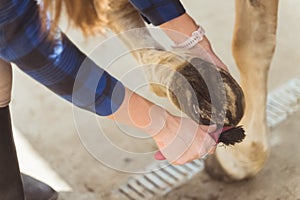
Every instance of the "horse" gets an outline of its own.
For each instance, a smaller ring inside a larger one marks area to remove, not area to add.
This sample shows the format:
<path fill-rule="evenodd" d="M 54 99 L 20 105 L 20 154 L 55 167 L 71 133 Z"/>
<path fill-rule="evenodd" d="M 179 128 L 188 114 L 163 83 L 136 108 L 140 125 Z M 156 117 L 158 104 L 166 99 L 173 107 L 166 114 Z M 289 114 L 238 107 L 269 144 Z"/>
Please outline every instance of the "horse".
<path fill-rule="evenodd" d="M 228 74 L 225 74 L 226 81 L 231 83 L 233 95 L 229 96 L 228 105 L 232 104 L 232 111 L 237 115 L 229 120 L 243 125 L 247 136 L 242 142 L 225 148 L 217 148 L 215 154 L 208 157 L 205 161 L 205 167 L 207 172 L 213 177 L 225 181 L 238 181 L 255 176 L 263 167 L 268 157 L 270 148 L 268 145 L 266 116 L 267 82 L 268 73 L 276 45 L 276 37 L 278 6 L 278 0 L 235 0 L 235 19 L 234 32 L 232 46 L 233 55 L 240 73 L 242 94 L 238 85 L 232 80 Z M 75 25 L 82 27 L 85 34 L 94 33 L 94 31 L 102 31 L 104 27 L 108 28 L 117 34 L 133 29 L 146 27 L 144 21 L 135 8 L 126 0 L 112 1 L 114 0 L 80 0 L 74 1 L 54 0 L 44 0 L 44 7 L 55 13 L 55 19 L 59 19 L 60 13 L 65 6 L 68 15 Z M 133 56 L 142 64 L 150 64 L 165 65 L 176 71 L 184 70 L 188 73 L 190 69 L 187 62 L 176 55 L 166 51 L 162 50 L 160 46 L 144 28 L 133 36 L 129 34 L 121 39 L 131 50 L 144 44 L 150 45 L 156 47 L 151 49 L 140 49 L 133 52 Z M 153 79 L 160 80 L 160 84 L 151 84 L 152 91 L 159 96 L 167 97 L 176 104 L 177 99 L 164 87 L 160 85 L 171 85 L 175 77 L 170 77 L 170 73 L 165 71 L 158 67 L 153 67 L 155 68 L 146 72 L 150 80 Z M 245 108 L 243 101 L 245 101 Z"/>

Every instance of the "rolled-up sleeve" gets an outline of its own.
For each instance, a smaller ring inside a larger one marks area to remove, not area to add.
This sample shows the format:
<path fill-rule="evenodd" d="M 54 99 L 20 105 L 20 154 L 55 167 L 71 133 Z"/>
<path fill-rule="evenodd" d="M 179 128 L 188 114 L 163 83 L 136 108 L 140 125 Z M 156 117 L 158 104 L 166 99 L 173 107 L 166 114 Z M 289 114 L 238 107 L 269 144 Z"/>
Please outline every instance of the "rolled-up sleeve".
<path fill-rule="evenodd" d="M 36 1 L 32 0 L 0 0 L 0 57 L 4 60 L 15 63 L 21 70 L 48 88 L 61 97 L 71 102 L 75 105 L 96 113 L 102 116 L 110 115 L 118 109 L 122 102 L 125 94 L 125 88 L 120 82 L 98 66 L 75 46 L 58 28 L 50 28 L 51 24 L 50 20 L 41 16 Z"/>
<path fill-rule="evenodd" d="M 179 16 L 185 13 L 186 12 L 183 6 L 179 0 L 129 0 L 132 4 L 141 14 L 146 20 L 156 26 L 162 24 Z"/>

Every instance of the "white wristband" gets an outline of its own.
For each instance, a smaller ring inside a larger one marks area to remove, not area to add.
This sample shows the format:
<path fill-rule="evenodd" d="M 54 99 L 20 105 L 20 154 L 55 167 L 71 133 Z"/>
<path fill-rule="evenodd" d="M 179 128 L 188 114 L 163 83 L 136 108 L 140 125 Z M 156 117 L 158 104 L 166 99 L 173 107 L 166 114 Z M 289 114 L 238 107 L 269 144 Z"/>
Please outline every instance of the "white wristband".
<path fill-rule="evenodd" d="M 179 44 L 178 44 L 171 46 L 175 49 L 190 49 L 197 45 L 200 41 L 202 41 L 205 34 L 205 29 L 204 31 L 203 27 L 199 26 L 199 28 L 195 31 L 193 32 L 191 37 L 190 37 L 185 41 Z"/>

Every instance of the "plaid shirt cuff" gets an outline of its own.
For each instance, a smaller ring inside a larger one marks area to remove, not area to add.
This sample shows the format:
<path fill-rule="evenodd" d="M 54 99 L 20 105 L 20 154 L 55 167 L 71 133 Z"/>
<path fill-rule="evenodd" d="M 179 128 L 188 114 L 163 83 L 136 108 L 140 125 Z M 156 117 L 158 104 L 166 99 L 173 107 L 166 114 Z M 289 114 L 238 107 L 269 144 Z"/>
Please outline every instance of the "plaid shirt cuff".
<path fill-rule="evenodd" d="M 160 25 L 177 17 L 178 17 L 186 12 L 183 6 L 179 0 L 130 0 L 134 7 L 139 11 L 146 21 L 151 23 L 156 26 Z"/>

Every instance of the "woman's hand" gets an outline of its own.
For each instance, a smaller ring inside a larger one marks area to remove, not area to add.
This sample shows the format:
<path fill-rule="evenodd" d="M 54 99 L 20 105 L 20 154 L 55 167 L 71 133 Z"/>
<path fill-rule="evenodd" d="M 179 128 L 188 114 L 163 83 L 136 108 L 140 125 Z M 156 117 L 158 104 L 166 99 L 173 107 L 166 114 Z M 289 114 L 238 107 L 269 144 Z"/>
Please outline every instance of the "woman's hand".
<path fill-rule="evenodd" d="M 192 34 L 195 31 L 199 28 L 198 26 L 192 17 L 191 17 L 186 13 L 182 15 L 169 21 L 164 23 L 159 26 L 169 37 L 172 40 L 177 44 L 181 43 L 187 40 Z M 196 57 L 198 57 L 212 63 L 213 64 L 220 67 L 227 71 L 229 71 L 227 67 L 222 61 L 214 52 L 211 44 L 206 36 L 204 35 L 203 39 L 195 46 L 187 51 L 191 53 Z"/>
<path fill-rule="evenodd" d="M 210 42 L 206 36 L 204 36 L 202 41 L 199 42 L 198 45 L 189 50 L 196 56 L 202 58 L 207 61 L 227 71 L 228 71 L 228 69 L 226 65 L 223 62 L 215 53 L 213 50 Z"/>
<path fill-rule="evenodd" d="M 217 128 L 214 126 L 210 126 L 198 125 L 192 120 L 188 118 L 182 118 L 166 113 L 166 118 L 164 126 L 159 130 L 155 133 L 145 130 L 150 134 L 151 134 L 157 145 L 160 151 L 155 154 L 155 159 L 160 160 L 167 159 L 171 163 L 176 165 L 183 164 L 202 157 L 206 155 L 215 151 L 216 145 L 215 140 L 207 133 L 212 132 Z"/>
<path fill-rule="evenodd" d="M 214 151 L 216 143 L 212 137 L 207 133 L 215 131 L 216 127 L 212 126 L 204 126 L 196 124 L 194 121 L 188 118 L 182 118 L 173 115 L 161 107 L 156 105 L 133 92 L 127 89 L 126 89 L 124 101 L 118 110 L 107 118 L 109 118 L 123 124 L 135 127 L 144 131 L 150 135 L 155 141 L 161 153 L 156 153 L 156 158 L 161 160 L 166 158 L 171 164 L 182 164 L 204 156 L 209 153 Z"/>

